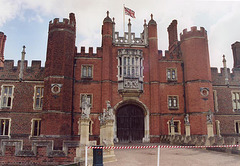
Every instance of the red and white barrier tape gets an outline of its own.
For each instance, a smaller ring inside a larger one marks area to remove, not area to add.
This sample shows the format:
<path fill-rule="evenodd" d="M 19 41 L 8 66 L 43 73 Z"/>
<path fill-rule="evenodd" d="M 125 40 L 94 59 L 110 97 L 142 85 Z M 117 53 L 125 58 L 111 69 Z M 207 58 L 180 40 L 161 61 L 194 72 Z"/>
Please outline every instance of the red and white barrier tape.
<path fill-rule="evenodd" d="M 95 146 L 89 146 L 88 149 L 146 149 L 157 148 L 158 146 L 159 145 L 156 145 L 152 146 L 114 146 L 116 147 L 112 146 L 107 147 Z M 229 148 L 236 147 L 240 146 L 240 145 L 224 145 L 208 146 L 172 146 L 164 145 L 160 145 L 160 148 L 180 148 L 184 149 L 191 148 Z"/>

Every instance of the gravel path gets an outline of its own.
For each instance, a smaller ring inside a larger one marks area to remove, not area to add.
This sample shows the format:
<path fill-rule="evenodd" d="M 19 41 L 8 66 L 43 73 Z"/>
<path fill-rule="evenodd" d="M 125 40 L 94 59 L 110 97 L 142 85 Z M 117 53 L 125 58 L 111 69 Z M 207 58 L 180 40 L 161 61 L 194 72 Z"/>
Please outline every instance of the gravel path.
<path fill-rule="evenodd" d="M 236 155 L 218 152 L 210 151 L 202 149 L 161 149 L 160 154 L 160 166 L 240 166 L 240 155 Z M 125 149 L 127 150 L 118 149 L 114 150 L 117 160 L 116 162 L 105 163 L 104 166 L 157 166 L 157 148 L 155 149 Z M 149 145 L 157 145 L 155 144 L 116 144 L 116 146 L 128 146 Z"/>

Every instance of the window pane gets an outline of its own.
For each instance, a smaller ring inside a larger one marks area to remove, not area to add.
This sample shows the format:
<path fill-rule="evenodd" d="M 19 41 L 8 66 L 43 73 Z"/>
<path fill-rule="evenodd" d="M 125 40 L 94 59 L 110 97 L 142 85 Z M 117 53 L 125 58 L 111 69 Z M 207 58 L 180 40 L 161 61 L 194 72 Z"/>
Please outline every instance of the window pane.
<path fill-rule="evenodd" d="M 8 87 L 4 87 L 4 95 L 7 95 L 8 93 Z"/>
<path fill-rule="evenodd" d="M 7 94 L 12 95 L 12 87 L 9 87 L 9 93 Z"/>
<path fill-rule="evenodd" d="M 173 101 L 173 106 L 176 107 L 177 105 L 177 100 L 174 96 Z"/>
<path fill-rule="evenodd" d="M 234 110 L 237 109 L 237 105 L 235 101 L 233 101 L 233 108 Z"/>
<path fill-rule="evenodd" d="M 41 97 L 40 102 L 40 108 L 42 108 L 42 104 L 43 100 Z"/>
<path fill-rule="evenodd" d="M 172 73 L 172 79 L 175 79 L 175 70 L 173 68 Z"/>
<path fill-rule="evenodd" d="M 139 76 L 139 71 L 138 73 L 139 68 L 137 66 L 136 69 L 136 76 Z"/>
<path fill-rule="evenodd" d="M 178 122 L 174 122 L 175 133 L 178 133 L 179 132 L 178 127 Z"/>
<path fill-rule="evenodd" d="M 11 105 L 11 97 L 8 97 L 8 101 L 7 106 L 10 107 Z"/>
<path fill-rule="evenodd" d="M 88 68 L 88 76 L 91 77 L 92 77 L 92 67 L 90 65 Z"/>
<path fill-rule="evenodd" d="M 40 90 L 41 90 L 38 86 L 36 96 L 39 97 L 40 97 Z"/>
<path fill-rule="evenodd" d="M 83 75 L 85 78 L 87 74 L 85 73 L 87 73 L 86 68 L 87 67 L 83 66 Z"/>
<path fill-rule="evenodd" d="M 0 135 L 3 135 L 3 132 L 4 128 L 3 130 L 4 126 L 4 120 L 1 119 L 0 122 Z"/>
<path fill-rule="evenodd" d="M 5 135 L 9 135 L 9 120 L 7 118 L 5 121 Z"/>
<path fill-rule="evenodd" d="M 120 56 L 119 61 L 119 65 L 122 66 L 122 58 Z"/>
<path fill-rule="evenodd" d="M 169 69 L 167 72 L 167 79 L 171 79 L 171 71 Z"/>
<path fill-rule="evenodd" d="M 5 95 L 3 98 L 3 106 L 6 106 L 6 102 L 7 98 Z"/>
<path fill-rule="evenodd" d="M 38 135 L 42 134 L 41 133 L 41 119 L 39 122 Z"/>
<path fill-rule="evenodd" d="M 127 75 L 130 76 L 130 67 L 128 67 Z"/>
<path fill-rule="evenodd" d="M 36 107 L 39 108 L 40 106 L 40 99 L 38 98 L 36 98 Z"/>
<path fill-rule="evenodd" d="M 37 131 L 38 125 L 38 121 L 34 120 L 36 121 L 33 121 L 34 125 L 34 129 L 33 132 L 34 130 L 33 135 L 36 136 L 37 136 Z"/>
<path fill-rule="evenodd" d="M 126 64 L 126 57 L 124 57 L 124 67 Z"/>
<path fill-rule="evenodd" d="M 42 98 L 44 93 L 44 88 L 40 88 L 42 89 L 42 94 L 41 92 Z"/>
<path fill-rule="evenodd" d="M 168 103 L 169 107 L 172 107 L 171 97 L 168 98 Z"/>
<path fill-rule="evenodd" d="M 239 124 L 240 123 L 236 122 L 236 133 L 239 133 Z"/>
<path fill-rule="evenodd" d="M 135 70 L 133 66 L 132 68 L 132 74 L 133 78 L 135 74 Z"/>
<path fill-rule="evenodd" d="M 122 67 L 120 67 L 119 70 L 120 78 L 122 75 Z"/>

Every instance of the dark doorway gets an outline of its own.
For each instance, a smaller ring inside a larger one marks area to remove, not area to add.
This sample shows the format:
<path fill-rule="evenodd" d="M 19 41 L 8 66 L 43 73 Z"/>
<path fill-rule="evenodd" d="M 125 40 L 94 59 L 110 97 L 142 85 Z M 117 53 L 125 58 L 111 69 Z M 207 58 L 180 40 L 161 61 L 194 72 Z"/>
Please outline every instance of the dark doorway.
<path fill-rule="evenodd" d="M 126 105 L 118 109 L 117 114 L 117 135 L 119 142 L 142 142 L 142 140 L 144 136 L 144 113 L 142 109 L 138 106 L 134 105 Z"/>

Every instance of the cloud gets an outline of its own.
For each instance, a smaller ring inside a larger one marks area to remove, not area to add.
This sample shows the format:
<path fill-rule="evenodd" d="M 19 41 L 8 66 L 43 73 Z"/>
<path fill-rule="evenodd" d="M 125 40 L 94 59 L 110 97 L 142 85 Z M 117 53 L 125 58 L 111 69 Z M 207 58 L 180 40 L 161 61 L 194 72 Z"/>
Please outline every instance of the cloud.
<path fill-rule="evenodd" d="M 125 0 L 75 0 L 40 0 L 0 0 L 0 27 L 4 26 L 9 21 L 16 19 L 21 19 L 30 22 L 47 22 L 56 17 L 62 18 L 67 17 L 70 12 L 74 12 L 77 20 L 77 46 L 83 45 L 87 47 L 91 46 L 96 47 L 101 46 L 101 27 L 103 19 L 106 17 L 106 11 L 110 10 L 110 17 L 115 17 L 116 29 L 122 36 L 123 28 L 123 4 L 130 8 L 136 12 L 136 19 L 131 19 L 132 27 L 132 31 L 136 32 L 136 36 L 139 36 L 143 29 L 144 19 L 150 20 L 150 14 L 152 13 L 158 25 L 158 30 L 159 48 L 164 50 L 168 48 L 168 39 L 167 28 L 173 19 L 178 19 L 178 33 L 182 32 L 183 29 L 196 25 L 197 26 L 204 26 L 208 32 L 209 46 L 212 66 L 221 66 L 221 56 L 225 53 L 228 60 L 228 65 L 232 64 L 231 59 L 231 52 L 230 45 L 236 40 L 240 38 L 239 30 L 240 24 L 236 21 L 240 18 L 239 6 L 240 8 L 239 2 L 200 1 L 180 0 L 150 0 L 146 1 L 132 0 L 131 1 Z M 126 16 L 126 24 L 129 17 Z"/>

